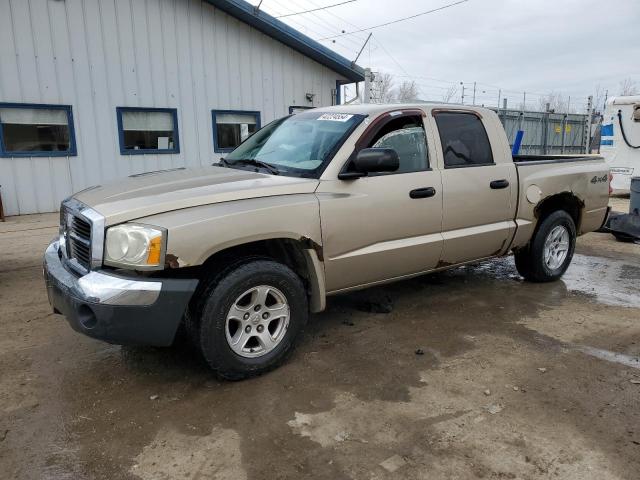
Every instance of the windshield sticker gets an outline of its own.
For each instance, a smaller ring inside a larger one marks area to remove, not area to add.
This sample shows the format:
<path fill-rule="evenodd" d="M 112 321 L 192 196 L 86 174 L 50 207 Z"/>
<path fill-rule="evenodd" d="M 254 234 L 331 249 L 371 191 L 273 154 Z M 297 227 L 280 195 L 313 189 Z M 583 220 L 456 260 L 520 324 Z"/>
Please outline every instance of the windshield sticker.
<path fill-rule="evenodd" d="M 329 121 L 345 122 L 347 121 L 353 117 L 354 116 L 350 114 L 332 113 L 324 113 L 316 120 Z"/>

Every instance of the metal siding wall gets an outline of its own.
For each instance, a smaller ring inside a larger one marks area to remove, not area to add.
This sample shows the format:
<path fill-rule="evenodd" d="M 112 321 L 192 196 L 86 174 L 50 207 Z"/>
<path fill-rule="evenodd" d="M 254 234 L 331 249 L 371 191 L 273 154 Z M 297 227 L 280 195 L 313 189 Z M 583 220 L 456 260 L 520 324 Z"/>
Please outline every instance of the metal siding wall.
<path fill-rule="evenodd" d="M 289 105 L 312 105 L 305 99 L 305 93 L 316 93 L 312 106 L 331 105 L 331 91 L 340 75 L 200 0 L 0 0 L 0 102 L 69 104 L 73 109 L 78 156 L 72 157 L 0 158 L 0 182 L 5 211 L 9 215 L 56 211 L 61 200 L 73 192 L 135 173 L 184 166 L 208 165 L 221 156 L 213 151 L 211 109 L 259 110 L 262 125 L 287 114 Z M 181 154 L 119 155 L 116 106 L 161 107 L 177 108 Z"/>

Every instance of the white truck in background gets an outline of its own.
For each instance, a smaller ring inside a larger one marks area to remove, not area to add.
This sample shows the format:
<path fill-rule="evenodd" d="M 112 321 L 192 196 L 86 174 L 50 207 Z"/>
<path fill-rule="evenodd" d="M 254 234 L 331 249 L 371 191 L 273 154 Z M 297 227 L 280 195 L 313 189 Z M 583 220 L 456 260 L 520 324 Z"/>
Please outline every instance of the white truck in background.
<path fill-rule="evenodd" d="M 612 176 L 611 187 L 613 194 L 628 194 L 630 190 L 631 177 L 640 175 L 640 95 L 636 96 L 626 96 L 614 97 L 607 101 L 601 129 L 601 140 L 600 153 L 605 159 L 610 168 L 610 172 Z"/>

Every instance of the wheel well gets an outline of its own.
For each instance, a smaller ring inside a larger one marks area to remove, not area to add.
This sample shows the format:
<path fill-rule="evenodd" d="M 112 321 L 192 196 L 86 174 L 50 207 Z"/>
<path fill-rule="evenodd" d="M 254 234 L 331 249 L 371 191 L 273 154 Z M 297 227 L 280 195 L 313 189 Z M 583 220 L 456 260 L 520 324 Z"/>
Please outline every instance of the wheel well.
<path fill-rule="evenodd" d="M 564 192 L 549 197 L 543 200 L 535 209 L 535 214 L 538 219 L 538 224 L 553 212 L 560 210 L 566 211 L 573 219 L 576 227 L 576 231 L 580 232 L 580 225 L 584 203 L 576 196 L 569 192 Z"/>
<path fill-rule="evenodd" d="M 297 240 L 285 238 L 276 238 L 256 241 L 231 247 L 211 255 L 202 265 L 199 269 L 199 275 L 201 279 L 222 271 L 234 264 L 253 257 L 268 258 L 286 265 L 294 271 L 302 280 L 308 293 L 311 289 L 311 275 L 304 250 L 317 247 L 311 240 Z"/>

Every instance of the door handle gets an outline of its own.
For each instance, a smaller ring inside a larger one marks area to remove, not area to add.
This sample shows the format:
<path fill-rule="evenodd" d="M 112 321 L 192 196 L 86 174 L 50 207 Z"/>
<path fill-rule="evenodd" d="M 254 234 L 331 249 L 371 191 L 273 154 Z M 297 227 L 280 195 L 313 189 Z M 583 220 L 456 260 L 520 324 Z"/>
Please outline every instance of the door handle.
<path fill-rule="evenodd" d="M 509 184 L 508 180 L 504 179 L 499 179 L 501 180 L 494 180 L 490 182 L 490 188 L 493 189 L 502 189 L 506 188 L 510 185 Z"/>
<path fill-rule="evenodd" d="M 436 193 L 436 192 L 435 188 L 431 187 L 425 187 L 427 188 L 422 188 L 411 190 L 409 193 L 410 198 L 414 199 L 423 198 L 433 197 Z"/>

